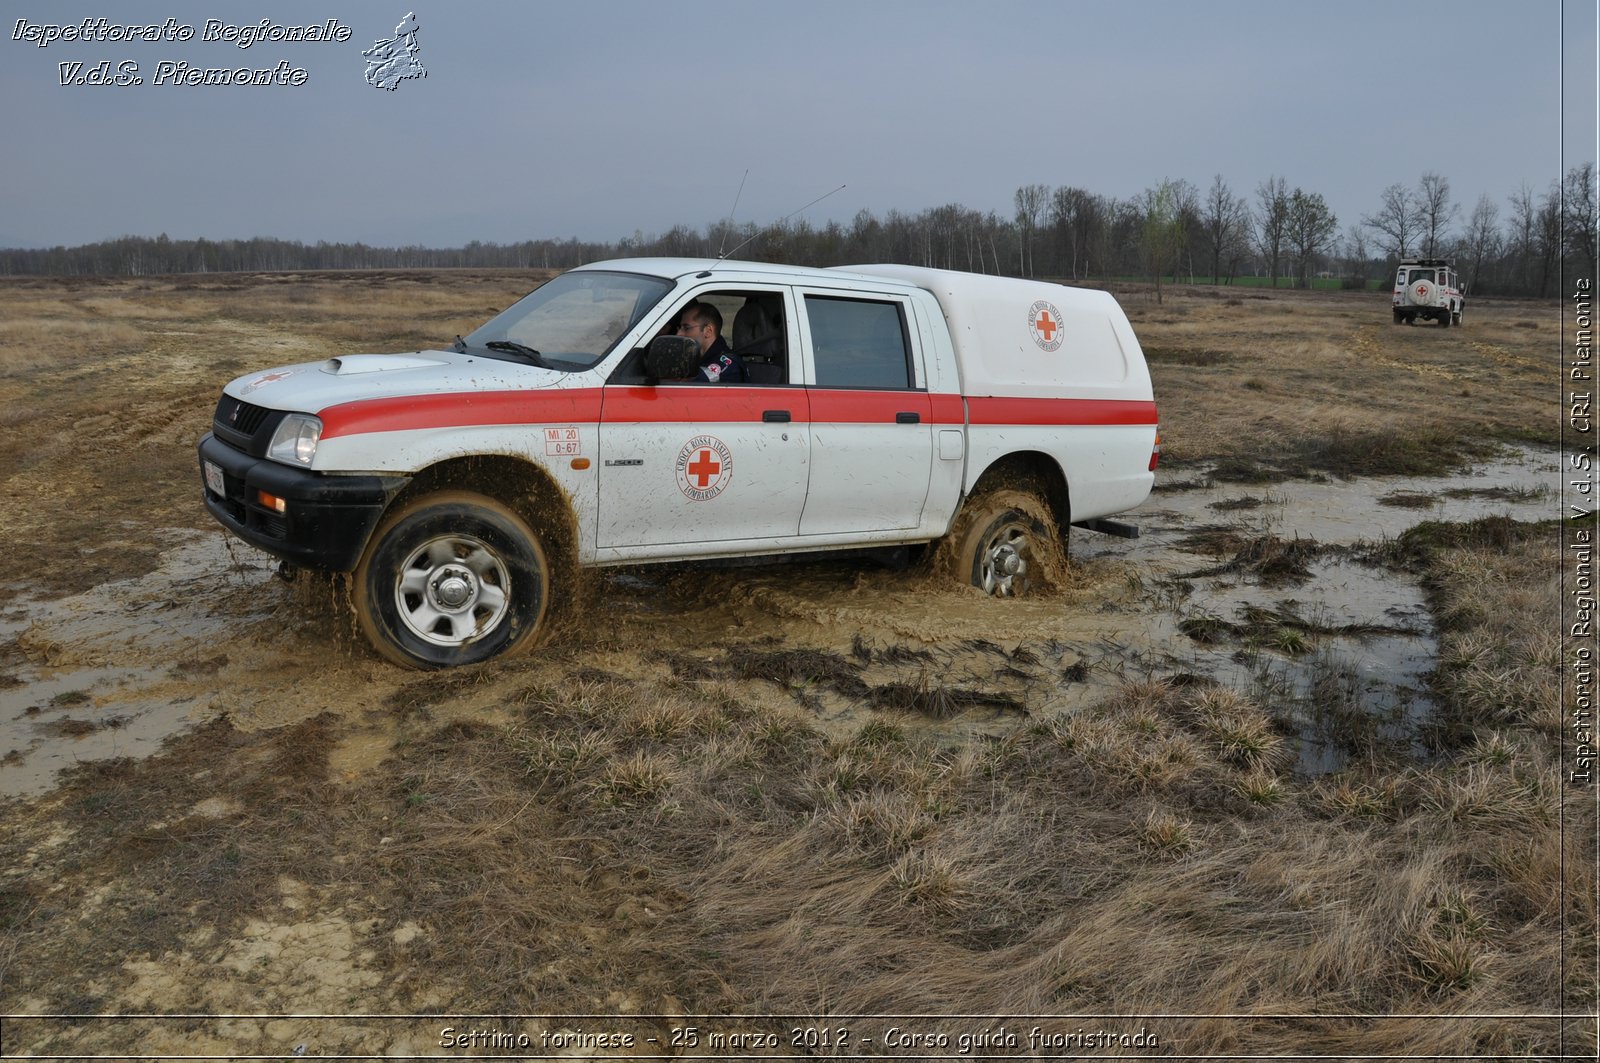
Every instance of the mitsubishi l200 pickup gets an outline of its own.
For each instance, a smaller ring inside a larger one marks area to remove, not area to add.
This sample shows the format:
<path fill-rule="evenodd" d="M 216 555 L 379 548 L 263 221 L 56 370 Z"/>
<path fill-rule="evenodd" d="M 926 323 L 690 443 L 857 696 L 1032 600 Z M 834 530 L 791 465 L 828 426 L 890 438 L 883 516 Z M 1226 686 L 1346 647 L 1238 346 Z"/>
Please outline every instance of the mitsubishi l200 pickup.
<path fill-rule="evenodd" d="M 951 538 L 962 578 L 994 596 L 1024 593 L 1035 554 L 1074 525 L 1124 535 L 1137 530 L 1108 518 L 1137 506 L 1150 493 L 1159 454 L 1158 422 L 1147 365 L 1127 318 L 1112 295 L 1041 282 L 897 265 L 813 269 L 718 260 L 639 259 L 598 262 L 560 274 L 449 347 L 398 354 L 357 354 L 252 373 L 226 384 L 209 431 L 198 443 L 204 503 L 226 530 L 294 567 L 348 574 L 359 625 L 380 654 L 401 665 L 428 668 L 472 663 L 535 645 L 573 567 L 897 547 Z M 746 381 L 712 383 L 697 373 L 700 344 L 676 333 L 679 314 L 694 300 L 717 308 Z"/>

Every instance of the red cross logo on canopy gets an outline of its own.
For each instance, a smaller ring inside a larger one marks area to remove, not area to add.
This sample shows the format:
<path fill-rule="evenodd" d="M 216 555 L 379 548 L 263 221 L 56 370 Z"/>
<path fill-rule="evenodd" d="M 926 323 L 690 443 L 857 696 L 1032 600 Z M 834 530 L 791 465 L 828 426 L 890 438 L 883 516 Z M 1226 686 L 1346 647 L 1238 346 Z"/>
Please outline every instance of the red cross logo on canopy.
<path fill-rule="evenodd" d="M 1061 312 L 1052 302 L 1041 300 L 1033 303 L 1029 310 L 1029 331 L 1034 342 L 1044 351 L 1053 352 L 1061 346 L 1065 334 Z"/>

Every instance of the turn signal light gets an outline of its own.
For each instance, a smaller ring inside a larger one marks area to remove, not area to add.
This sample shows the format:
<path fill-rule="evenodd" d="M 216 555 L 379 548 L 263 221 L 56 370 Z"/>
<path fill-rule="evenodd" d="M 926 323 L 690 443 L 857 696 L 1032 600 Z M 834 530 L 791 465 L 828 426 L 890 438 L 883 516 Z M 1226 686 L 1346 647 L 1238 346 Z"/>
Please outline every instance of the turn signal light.
<path fill-rule="evenodd" d="M 1148 471 L 1155 471 L 1161 455 L 1161 438 L 1158 432 L 1155 439 L 1148 467 Z"/>
<path fill-rule="evenodd" d="M 257 500 L 262 506 L 279 514 L 286 513 L 287 505 L 286 501 L 263 490 L 258 490 Z"/>

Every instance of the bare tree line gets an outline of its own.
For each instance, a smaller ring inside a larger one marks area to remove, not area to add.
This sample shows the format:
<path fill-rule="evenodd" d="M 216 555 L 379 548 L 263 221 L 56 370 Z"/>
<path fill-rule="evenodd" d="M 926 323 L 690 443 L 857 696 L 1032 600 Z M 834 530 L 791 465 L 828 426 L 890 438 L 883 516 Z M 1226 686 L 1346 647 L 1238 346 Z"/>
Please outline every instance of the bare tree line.
<path fill-rule="evenodd" d="M 1343 228 L 1321 195 L 1270 175 L 1248 195 L 1237 192 L 1218 174 L 1204 193 L 1186 180 L 1167 178 L 1127 199 L 1109 197 L 1077 187 L 1030 184 L 1017 188 L 1009 217 L 951 203 L 910 214 L 891 209 L 882 219 L 864 209 L 847 223 L 831 220 L 817 227 L 802 219 L 762 225 L 714 223 L 701 230 L 680 224 L 659 235 L 638 232 L 615 242 L 539 239 L 506 244 L 473 242 L 460 248 L 374 247 L 359 243 L 304 243 L 260 237 L 244 240 L 179 240 L 130 236 L 71 248 L 0 249 L 0 274 L 123 275 L 249 271 L 462 267 L 567 268 L 598 259 L 650 255 L 712 257 L 737 249 L 737 257 L 822 266 L 872 261 L 893 261 L 978 272 L 1047 277 L 1081 282 L 1141 278 L 1155 282 L 1158 294 L 1166 283 L 1231 284 L 1246 279 L 1308 287 L 1315 278 L 1334 278 L 1352 288 L 1383 278 L 1400 257 L 1450 257 L 1473 292 L 1551 296 L 1561 269 L 1593 275 L 1596 267 L 1596 170 L 1584 162 L 1538 194 L 1524 183 L 1501 205 L 1483 194 L 1469 212 L 1453 199 L 1449 179 L 1429 171 L 1414 185 L 1393 183 L 1379 193 L 1377 209 Z"/>

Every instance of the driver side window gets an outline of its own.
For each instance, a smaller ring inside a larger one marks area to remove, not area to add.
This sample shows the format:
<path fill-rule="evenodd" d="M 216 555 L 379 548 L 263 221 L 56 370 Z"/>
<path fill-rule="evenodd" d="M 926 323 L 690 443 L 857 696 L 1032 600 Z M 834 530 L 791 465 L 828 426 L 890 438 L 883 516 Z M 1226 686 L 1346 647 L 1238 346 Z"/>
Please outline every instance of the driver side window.
<path fill-rule="evenodd" d="M 744 371 L 743 379 L 725 379 L 719 382 L 724 386 L 754 385 L 772 387 L 789 385 L 788 330 L 790 322 L 783 290 L 733 288 L 698 291 L 683 299 L 663 325 L 640 348 L 633 349 L 608 379 L 610 384 L 635 385 L 646 383 L 645 356 L 649 341 L 662 336 L 689 335 L 702 344 L 702 351 L 719 339 Z M 694 315 L 698 323 L 708 319 L 717 323 L 714 332 L 699 328 L 687 333 L 679 329 L 691 304 L 702 308 Z M 658 383 L 705 383 L 704 376 L 690 380 L 663 380 Z"/>
<path fill-rule="evenodd" d="M 789 384 L 787 349 L 787 322 L 783 292 L 748 289 L 700 291 L 691 300 L 716 308 L 722 320 L 720 335 L 745 367 L 748 384 L 773 386 Z M 668 326 L 675 329 L 682 312 L 681 307 Z"/>

